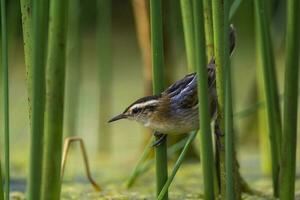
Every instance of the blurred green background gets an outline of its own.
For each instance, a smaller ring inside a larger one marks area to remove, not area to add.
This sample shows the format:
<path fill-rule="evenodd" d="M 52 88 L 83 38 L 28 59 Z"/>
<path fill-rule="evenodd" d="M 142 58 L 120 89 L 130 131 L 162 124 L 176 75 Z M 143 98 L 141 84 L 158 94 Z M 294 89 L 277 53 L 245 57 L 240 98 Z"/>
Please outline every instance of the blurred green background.
<path fill-rule="evenodd" d="M 82 44 L 82 60 L 80 78 L 76 87 L 79 94 L 79 104 L 76 133 L 83 138 L 87 148 L 91 168 L 97 182 L 113 191 L 120 190 L 122 182 L 128 177 L 138 158 L 143 148 L 145 137 L 144 129 L 135 122 L 123 121 L 109 125 L 111 140 L 110 146 L 111 150 L 107 155 L 99 154 L 97 145 L 99 140 L 99 111 L 102 107 L 109 106 L 99 104 L 99 86 L 96 38 L 96 19 L 97 13 L 95 0 L 81 1 L 81 22 L 82 36 L 81 40 Z M 18 0 L 10 0 L 8 4 L 10 92 L 11 164 L 12 190 L 24 192 L 25 180 L 28 171 L 29 125 L 25 67 L 22 36 L 20 6 Z M 132 6 L 130 1 L 112 0 L 112 64 L 111 68 L 113 76 L 112 81 L 112 93 L 111 112 L 107 115 L 112 116 L 121 112 L 130 104 L 138 98 L 144 96 L 143 65 L 137 39 Z M 237 112 L 245 109 L 259 101 L 257 87 L 257 70 L 255 52 L 255 43 L 253 9 L 253 2 L 244 0 L 241 5 L 232 22 L 236 28 L 237 34 L 236 49 L 232 57 L 232 63 L 234 95 L 234 111 Z M 237 136 L 237 145 L 242 173 L 246 175 L 246 179 L 254 183 L 254 188 L 271 191 L 271 181 L 269 177 L 265 177 L 261 165 L 261 149 L 269 148 L 260 144 L 259 140 L 261 131 L 258 127 L 258 114 L 255 110 L 251 115 L 244 117 L 236 117 L 235 131 Z M 171 82 L 183 77 L 187 72 L 185 51 L 179 0 L 164 0 L 163 4 L 164 8 L 164 28 L 166 64 Z M 284 58 L 283 51 L 285 4 L 283 0 L 268 0 L 270 13 L 272 32 L 280 91 L 282 91 Z M 72 152 L 67 165 L 64 190 L 67 199 L 74 193 L 80 193 L 87 190 L 93 191 L 84 178 L 84 170 L 81 160 L 81 155 L 77 148 Z M 190 191 L 195 194 L 200 192 L 191 189 L 196 187 L 201 181 L 196 179 L 191 172 L 200 172 L 200 165 L 183 165 L 174 184 L 180 194 L 180 188 L 184 191 Z M 153 170 L 151 170 L 132 191 L 148 194 L 154 190 Z M 299 176 L 300 155 L 298 147 L 297 171 Z M 298 180 L 296 186 L 299 195 L 300 184 Z M 186 185 L 182 185 L 185 179 L 189 179 Z M 3 133 L 1 128 L 1 143 Z M 76 185 L 82 183 L 81 187 Z"/>

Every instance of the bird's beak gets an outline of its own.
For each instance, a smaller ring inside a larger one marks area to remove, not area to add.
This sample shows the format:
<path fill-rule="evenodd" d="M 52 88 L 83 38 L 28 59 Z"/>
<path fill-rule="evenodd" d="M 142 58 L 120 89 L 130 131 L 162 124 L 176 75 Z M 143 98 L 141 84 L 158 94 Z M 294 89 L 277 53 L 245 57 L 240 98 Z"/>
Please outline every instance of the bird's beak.
<path fill-rule="evenodd" d="M 122 119 L 127 118 L 127 116 L 126 115 L 122 113 L 123 114 L 120 114 L 110 119 L 108 122 L 109 123 Z"/>

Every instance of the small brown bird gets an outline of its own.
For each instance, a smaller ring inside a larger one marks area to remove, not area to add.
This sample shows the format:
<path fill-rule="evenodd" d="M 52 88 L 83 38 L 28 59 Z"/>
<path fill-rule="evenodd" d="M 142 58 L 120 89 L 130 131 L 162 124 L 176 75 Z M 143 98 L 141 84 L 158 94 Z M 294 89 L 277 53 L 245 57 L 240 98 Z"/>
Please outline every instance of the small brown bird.
<path fill-rule="evenodd" d="M 156 131 L 156 134 L 162 134 L 161 141 L 163 140 L 166 134 L 179 134 L 188 133 L 199 128 L 198 107 L 197 84 L 197 77 L 196 73 L 191 73 L 173 84 L 160 94 L 141 98 L 137 100 L 129 106 L 120 114 L 109 120 L 111 122 L 123 119 L 127 119 L 136 121 Z M 215 74 L 215 62 L 212 58 L 207 68 L 208 76 L 209 97 L 211 118 L 214 119 L 216 115 L 217 111 L 216 79 Z M 233 51 L 235 44 L 235 32 L 233 27 L 231 27 L 230 36 L 230 52 Z"/>
<path fill-rule="evenodd" d="M 197 77 L 195 72 L 186 76 L 182 79 L 176 82 L 160 94 L 158 95 L 144 97 L 139 99 L 126 108 L 124 112 L 116 116 L 108 121 L 111 122 L 124 118 L 137 121 L 145 126 L 164 134 L 177 134 L 186 133 L 199 128 L 198 119 L 198 109 L 197 86 Z M 215 99 L 215 71 L 213 63 L 208 69 L 209 77 L 209 90 L 211 102 L 211 108 L 216 108 Z M 213 116 L 216 109 L 212 109 L 211 114 Z"/>

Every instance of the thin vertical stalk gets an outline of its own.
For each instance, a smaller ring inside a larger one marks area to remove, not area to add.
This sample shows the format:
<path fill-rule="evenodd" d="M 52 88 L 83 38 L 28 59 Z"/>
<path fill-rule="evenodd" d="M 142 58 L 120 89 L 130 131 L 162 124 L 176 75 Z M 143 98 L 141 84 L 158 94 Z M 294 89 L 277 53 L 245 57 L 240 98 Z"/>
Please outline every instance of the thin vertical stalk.
<path fill-rule="evenodd" d="M 3 99 L 3 114 L 4 124 L 3 128 L 4 136 L 4 155 L 5 153 L 4 160 L 4 169 L 5 175 L 4 173 L 5 182 L 4 189 L 5 193 L 4 198 L 5 196 L 5 200 L 9 200 L 10 182 L 10 168 L 9 170 L 10 163 L 9 159 L 10 155 L 9 148 L 9 81 L 8 60 L 8 42 L 7 33 L 6 4 L 6 0 L 1 0 L 1 47 L 2 69 L 2 78 L 3 84 L 2 82 L 3 89 L 2 87 L 4 101 Z"/>
<path fill-rule="evenodd" d="M 152 93 L 152 70 L 151 65 L 152 67 L 151 56 L 151 52 L 150 31 L 150 27 L 149 14 L 148 9 L 149 11 L 148 1 L 146 0 L 132 0 L 134 15 L 136 29 L 138 40 L 139 45 L 142 56 L 144 66 L 145 94 L 146 95 L 151 95 Z"/>
<path fill-rule="evenodd" d="M 225 102 L 225 141 L 226 149 L 225 153 L 226 167 L 226 178 L 227 182 L 226 191 L 226 199 L 236 199 L 235 190 L 235 180 L 234 175 L 235 171 L 234 160 L 234 141 L 233 122 L 232 107 L 232 103 L 231 80 L 231 71 L 229 67 L 226 71 L 227 75 L 226 76 L 226 81 Z"/>
<path fill-rule="evenodd" d="M 198 78 L 197 79 L 197 84 L 199 104 L 199 124 L 201 124 L 200 145 L 200 151 L 202 163 L 203 178 L 204 184 L 204 199 L 214 199 L 214 159 L 213 150 L 211 129 L 210 122 L 209 105 L 208 82 L 207 66 L 206 55 L 205 41 L 204 24 L 204 15 L 203 11 L 202 2 L 198 0 L 194 0 L 193 3 L 194 23 L 195 49 L 195 65 Z"/>
<path fill-rule="evenodd" d="M 224 82 L 224 73 L 223 73 L 225 61 L 225 54 L 224 50 L 225 46 L 224 41 L 225 43 L 224 30 L 224 6 L 222 0 L 217 0 L 212 2 L 212 16 L 213 20 L 214 42 L 214 51 L 216 70 L 216 85 L 218 100 L 218 117 L 215 123 L 218 123 L 222 132 L 224 133 L 224 97 L 225 93 Z M 221 181 L 220 189 L 222 197 L 222 199 L 225 199 L 226 183 L 225 155 L 225 149 L 221 147 L 219 154 L 220 169 Z M 221 136 L 220 141 L 220 145 L 225 146 L 225 138 Z"/>
<path fill-rule="evenodd" d="M 268 59 L 270 64 L 269 67 L 269 75 L 271 90 L 272 106 L 274 110 L 274 118 L 276 127 L 276 131 L 275 135 L 278 146 L 277 152 L 280 160 L 281 153 L 282 135 L 282 122 L 280 108 L 280 104 L 278 88 L 276 73 L 276 67 L 274 55 L 273 46 L 272 41 L 270 28 L 268 28 L 266 33 L 267 39 L 266 37 L 267 46 L 269 46 L 269 48 L 267 48 L 268 52 Z M 268 15 L 266 15 L 267 25 L 270 20 L 268 19 Z"/>
<path fill-rule="evenodd" d="M 279 107 L 279 103 L 276 99 L 277 89 L 274 82 L 276 80 L 274 76 L 275 70 L 272 68 L 274 64 L 274 59 L 272 55 L 272 47 L 270 37 L 270 31 L 268 25 L 264 2 L 265 1 L 255 0 L 255 12 L 257 43 L 257 50 L 259 51 L 259 55 L 261 56 L 259 60 L 261 61 L 260 66 L 262 67 L 264 83 L 264 90 L 266 99 L 267 113 L 268 125 L 270 141 L 271 146 L 272 166 L 273 190 L 274 196 L 278 197 L 279 181 L 279 170 L 280 148 L 281 123 L 280 116 Z"/>
<path fill-rule="evenodd" d="M 0 163 L 0 200 L 4 200 L 4 196 L 3 185 L 2 170 L 1 165 L 1 161 Z"/>
<path fill-rule="evenodd" d="M 297 88 L 299 80 L 299 36 L 300 32 L 299 23 L 300 14 L 299 12 L 300 6 L 300 2 L 297 0 L 289 0 L 287 4 L 287 21 L 286 44 L 286 58 L 284 96 L 284 112 L 283 131 L 284 135 L 283 140 L 282 151 L 281 164 L 280 181 L 281 179 L 280 195 L 280 199 L 283 200 L 287 199 L 291 200 L 295 198 L 295 181 L 296 159 L 297 135 L 297 124 L 298 92 Z"/>
<path fill-rule="evenodd" d="M 49 18 L 51 19 L 49 25 L 49 44 L 46 73 L 46 96 L 45 119 L 45 148 L 43 164 L 43 173 L 42 192 L 41 199 L 57 200 L 60 199 L 61 183 L 61 160 L 62 156 L 63 124 L 64 96 L 65 70 L 66 44 L 68 12 L 68 1 L 52 0 L 50 3 L 50 14 Z"/>
<path fill-rule="evenodd" d="M 202 0 L 203 4 L 204 19 L 205 41 L 207 61 L 210 61 L 214 56 L 214 49 L 213 32 L 212 13 L 212 2 L 209 0 Z M 218 178 L 217 173 L 215 173 L 215 194 L 217 194 L 219 193 L 219 189 Z M 217 167 L 216 170 L 218 170 Z"/>
<path fill-rule="evenodd" d="M 269 134 L 267 119 L 267 111 L 264 105 L 261 109 L 257 109 L 258 133 L 259 132 L 260 153 L 261 159 L 261 169 L 263 174 L 266 175 L 271 175 L 272 169 L 272 162 L 271 155 L 270 142 L 268 132 Z M 261 101 L 265 102 L 266 97 L 265 96 L 264 92 L 263 73 L 262 64 L 258 63 L 262 63 L 261 58 L 260 49 L 259 45 L 256 45 L 257 62 L 258 64 L 256 68 L 257 86 L 257 97 L 259 102 Z M 256 34 L 255 38 L 259 38 L 259 34 L 257 30 L 255 33 Z"/>
<path fill-rule="evenodd" d="M 111 31 L 111 8 L 112 0 L 98 0 L 98 12 L 97 33 L 97 37 L 99 65 L 100 102 L 99 123 L 99 151 L 103 153 L 109 151 L 111 144 L 108 124 L 106 122 L 109 117 L 108 116 L 110 112 L 111 106 L 111 102 L 112 70 L 112 55 L 111 50 L 112 52 Z"/>
<path fill-rule="evenodd" d="M 226 67 L 225 74 L 225 80 L 226 78 L 225 87 L 225 115 L 224 113 L 225 121 L 225 150 L 226 148 L 225 154 L 226 176 L 227 183 L 226 190 L 226 199 L 232 199 L 232 200 L 236 199 L 235 188 L 235 166 L 234 159 L 235 161 L 234 155 L 235 157 L 234 148 L 234 141 L 233 120 L 232 95 L 231 87 L 231 69 L 229 56 L 228 49 L 228 45 L 225 45 L 226 51 L 225 50 L 227 57 L 226 55 L 225 69 Z M 228 36 L 228 33 L 224 35 Z M 225 42 L 226 44 L 226 39 Z"/>
<path fill-rule="evenodd" d="M 32 105 L 31 100 L 32 102 L 32 88 L 33 82 L 32 84 L 33 62 L 33 45 L 32 36 L 33 38 L 32 29 L 32 4 L 30 0 L 20 0 L 21 9 L 22 17 L 23 40 L 24 48 L 25 63 L 26 69 L 27 89 L 28 97 L 28 101 L 29 119 L 31 120 Z"/>
<path fill-rule="evenodd" d="M 212 4 L 211 0 L 203 0 L 204 14 L 205 33 L 205 40 L 206 44 L 207 58 L 209 60 L 213 57 L 214 53 L 214 49 L 213 32 L 212 15 Z"/>
<path fill-rule="evenodd" d="M 150 34 L 149 5 L 148 0 L 131 0 L 132 3 L 134 16 L 136 32 L 137 37 L 140 51 L 141 53 L 143 64 L 143 71 L 144 89 L 144 93 L 147 97 L 148 96 L 152 94 L 152 72 L 151 49 Z M 145 128 L 145 135 L 143 143 L 143 148 L 145 145 L 149 141 L 151 134 L 151 129 L 147 128 Z"/>
<path fill-rule="evenodd" d="M 261 159 L 260 160 L 262 173 L 265 175 L 271 175 L 272 167 L 271 157 L 270 144 L 268 133 L 269 132 L 267 126 L 267 116 L 265 107 L 264 105 L 261 109 L 257 109 L 257 118 L 259 137 L 260 151 L 260 155 Z M 258 101 L 264 101 L 265 97 L 264 93 L 263 92 L 263 83 L 262 70 L 261 68 L 258 64 L 256 68 L 257 72 L 257 81 L 256 79 L 257 85 L 257 97 Z"/>
<path fill-rule="evenodd" d="M 69 1 L 69 9 L 68 38 L 67 46 L 66 67 L 66 94 L 65 125 L 65 130 L 64 132 L 66 136 L 72 136 L 77 135 L 77 131 L 78 109 L 79 98 L 78 85 L 80 85 L 81 79 L 80 75 L 81 73 L 81 60 L 82 38 L 82 30 L 80 16 L 81 13 L 80 0 Z"/>
<path fill-rule="evenodd" d="M 164 87 L 164 70 L 163 37 L 162 14 L 162 2 L 159 0 L 150 0 L 150 10 L 151 32 L 152 58 L 153 80 L 153 90 L 154 94 L 158 94 L 163 91 Z M 168 178 L 167 159 L 167 145 L 165 139 L 162 144 L 155 149 L 156 169 L 156 185 L 157 189 L 156 191 L 157 197 L 160 192 Z M 168 199 L 168 193 L 166 193 L 163 199 L 166 200 Z"/>
<path fill-rule="evenodd" d="M 190 72 L 195 71 L 195 54 L 194 47 L 194 24 L 193 13 L 192 0 L 180 0 L 181 6 L 182 19 L 184 32 L 185 46 L 186 50 L 188 69 Z"/>
<path fill-rule="evenodd" d="M 32 42 L 32 87 L 32 111 L 31 136 L 30 156 L 28 184 L 28 200 L 36 200 L 40 199 L 41 181 L 43 151 L 44 114 L 45 82 L 44 73 L 45 75 L 45 61 L 47 42 L 48 12 L 48 1 L 42 0 L 33 0 L 32 3 L 33 15 L 32 22 L 32 38 L 36 38 Z M 28 34 L 31 34 L 29 31 Z"/>
<path fill-rule="evenodd" d="M 234 136 L 234 132 L 233 128 L 234 126 L 233 115 L 233 111 L 232 102 L 233 104 L 232 95 L 231 70 L 230 56 L 229 49 L 229 40 L 226 38 L 229 38 L 229 0 L 224 0 L 224 40 L 225 44 L 224 48 L 225 64 L 224 62 L 225 72 L 224 74 L 225 78 L 225 106 L 224 110 L 225 128 L 225 157 L 226 179 L 226 199 L 231 200 L 240 199 L 239 190 L 236 177 L 237 175 L 236 171 L 237 171 L 235 164 Z M 233 29 L 231 34 L 236 34 Z"/>

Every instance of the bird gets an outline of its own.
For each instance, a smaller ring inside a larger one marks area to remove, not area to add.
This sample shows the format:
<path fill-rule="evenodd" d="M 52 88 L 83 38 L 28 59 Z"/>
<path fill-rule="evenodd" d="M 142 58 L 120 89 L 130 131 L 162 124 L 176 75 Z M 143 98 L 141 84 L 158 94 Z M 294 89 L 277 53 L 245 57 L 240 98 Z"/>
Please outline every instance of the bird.
<path fill-rule="evenodd" d="M 117 115 L 109 120 L 109 123 L 123 119 L 127 119 L 139 122 L 139 123 L 154 130 L 154 135 L 160 137 L 152 146 L 156 146 L 160 145 L 167 135 L 188 133 L 199 129 L 198 101 L 197 90 L 197 73 L 190 73 L 170 86 L 165 90 L 159 94 L 143 97 L 138 99 L 128 106 L 122 113 Z M 211 120 L 215 119 L 217 115 L 217 104 L 216 79 L 215 59 L 213 57 L 207 65 L 208 81 L 208 88 L 209 108 Z M 232 54 L 235 44 L 235 30 L 233 26 L 230 27 L 229 42 L 230 54 Z"/>

